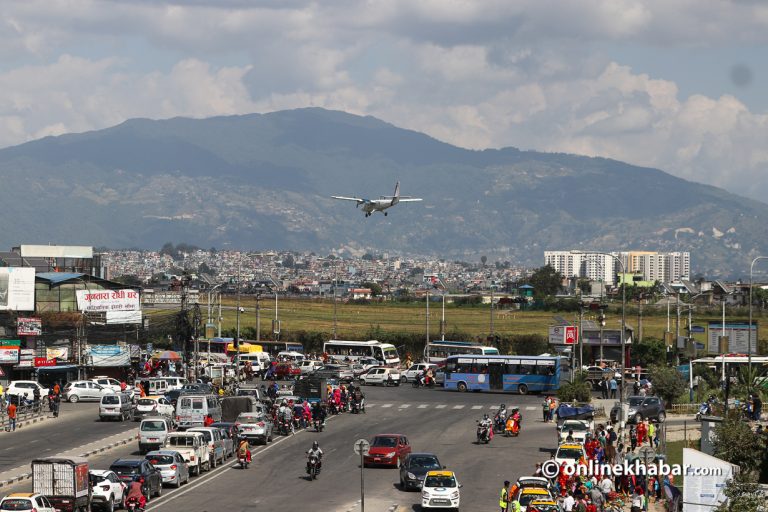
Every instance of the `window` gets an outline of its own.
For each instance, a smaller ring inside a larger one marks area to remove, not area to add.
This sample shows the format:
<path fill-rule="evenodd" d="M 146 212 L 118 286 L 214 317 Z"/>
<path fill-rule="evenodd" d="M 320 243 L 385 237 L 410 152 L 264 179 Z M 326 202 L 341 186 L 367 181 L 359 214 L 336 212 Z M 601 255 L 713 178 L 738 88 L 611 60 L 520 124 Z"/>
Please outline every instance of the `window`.
<path fill-rule="evenodd" d="M 395 448 L 397 445 L 397 439 L 392 437 L 376 437 L 371 445 L 375 447 L 380 447 Z"/>
<path fill-rule="evenodd" d="M 424 483 L 424 487 L 436 488 L 437 487 L 447 487 L 449 488 L 456 487 L 456 479 L 452 476 L 430 476 L 426 478 Z"/>
<path fill-rule="evenodd" d="M 505 374 L 511 375 L 515 375 L 519 373 L 519 364 L 514 362 L 510 362 L 508 361 L 505 366 Z"/>
<path fill-rule="evenodd" d="M 107 405 L 119 405 L 120 403 L 119 397 L 116 395 L 105 395 L 102 399 L 101 403 Z"/>
<path fill-rule="evenodd" d="M 170 455 L 155 455 L 150 458 L 148 457 L 150 462 L 154 465 L 168 465 L 173 464 L 174 460 L 174 456 Z"/>
<path fill-rule="evenodd" d="M 82 389 L 88 388 L 87 387 L 86 383 L 82 382 L 81 382 L 74 384 L 74 387 Z"/>
<path fill-rule="evenodd" d="M 27 499 L 5 499 L 0 506 L 0 510 L 7 511 L 24 511 L 33 509 L 34 507 L 31 501 Z"/>
<path fill-rule="evenodd" d="M 522 375 L 531 375 L 535 373 L 535 365 L 529 364 L 521 364 L 519 367 L 519 374 Z"/>
<path fill-rule="evenodd" d="M 151 432 L 162 431 L 166 430 L 164 421 L 146 421 L 142 422 L 141 427 L 141 431 Z"/>

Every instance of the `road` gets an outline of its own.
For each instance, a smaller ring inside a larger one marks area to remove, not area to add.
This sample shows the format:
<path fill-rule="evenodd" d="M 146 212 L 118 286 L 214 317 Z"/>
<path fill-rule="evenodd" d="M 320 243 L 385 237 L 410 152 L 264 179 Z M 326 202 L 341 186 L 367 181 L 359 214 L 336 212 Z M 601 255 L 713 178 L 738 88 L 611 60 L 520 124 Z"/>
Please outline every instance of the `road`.
<path fill-rule="evenodd" d="M 539 416 L 540 397 L 527 397 L 470 393 L 464 394 L 436 389 L 413 389 L 410 385 L 392 388 L 365 387 L 369 412 L 360 415 L 344 414 L 330 419 L 324 433 L 302 432 L 286 438 L 277 438 L 271 445 L 254 449 L 254 464 L 246 471 L 241 470 L 233 463 L 222 466 L 178 490 L 167 490 L 161 498 L 152 500 L 148 510 L 168 511 L 183 510 L 266 510 L 298 507 L 321 511 L 359 510 L 360 488 L 359 457 L 353 453 L 353 441 L 359 438 L 369 438 L 378 433 L 395 432 L 407 435 L 415 451 L 435 452 L 447 467 L 455 472 L 462 485 L 462 510 L 489 510 L 496 504 L 496 493 L 504 480 L 531 473 L 536 462 L 548 458 L 554 439 L 554 426 L 541 423 Z M 420 499 L 420 493 L 399 491 L 399 472 L 394 469 L 366 468 L 364 472 L 367 509 L 384 511 L 393 507 L 409 511 Z M 523 432 L 519 438 L 496 437 L 489 445 L 475 445 L 475 421 L 485 413 L 491 414 L 501 401 L 509 406 L 520 406 L 524 415 Z M 323 470 L 317 482 L 307 481 L 304 469 L 304 453 L 317 439 L 325 453 Z M 105 468 L 118 457 L 138 457 L 137 446 L 130 444 L 90 458 L 93 468 Z M 93 427 L 109 429 L 113 433 L 136 428 L 135 424 L 104 424 L 85 421 L 82 427 L 90 432 Z M 11 447 L 15 460 L 23 456 L 27 465 L 32 456 L 56 453 L 35 451 L 31 455 L 28 446 Z M 82 439 L 75 429 L 62 428 L 61 439 L 82 443 Z M 85 418 L 92 404 L 76 404 L 80 415 Z M 25 443 L 35 437 L 32 426 L 23 438 L 15 438 Z M 11 491 L 30 489 L 29 481 L 13 486 Z M 47 446 L 44 440 L 38 440 L 38 446 Z M 16 453 L 26 448 L 26 456 Z"/>

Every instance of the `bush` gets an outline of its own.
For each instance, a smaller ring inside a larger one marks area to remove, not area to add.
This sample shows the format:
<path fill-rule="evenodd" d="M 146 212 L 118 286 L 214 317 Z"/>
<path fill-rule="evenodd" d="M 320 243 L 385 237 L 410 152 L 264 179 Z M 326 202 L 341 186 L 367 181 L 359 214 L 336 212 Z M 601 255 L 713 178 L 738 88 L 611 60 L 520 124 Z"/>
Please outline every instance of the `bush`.
<path fill-rule="evenodd" d="M 687 390 L 687 384 L 680 372 L 675 368 L 659 365 L 652 365 L 649 371 L 649 379 L 656 394 L 664 400 L 666 408 L 671 408 L 672 401 Z"/>
<path fill-rule="evenodd" d="M 591 392 L 592 388 L 590 383 L 586 379 L 584 374 L 580 371 L 576 376 L 572 382 L 561 383 L 561 386 L 558 392 L 558 397 L 561 402 L 589 402 L 591 399 Z"/>

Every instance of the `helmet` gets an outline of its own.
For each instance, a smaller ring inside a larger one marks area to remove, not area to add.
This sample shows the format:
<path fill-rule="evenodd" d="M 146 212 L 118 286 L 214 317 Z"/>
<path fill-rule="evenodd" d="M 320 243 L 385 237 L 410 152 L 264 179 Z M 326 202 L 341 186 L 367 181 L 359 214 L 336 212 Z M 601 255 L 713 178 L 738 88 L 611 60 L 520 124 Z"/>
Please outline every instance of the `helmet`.
<path fill-rule="evenodd" d="M 483 415 L 483 419 L 485 420 L 489 419 L 489 417 L 487 413 Z"/>
<path fill-rule="evenodd" d="M 506 405 L 503 403 L 501 404 L 500 405 L 499 409 L 506 409 Z"/>
<path fill-rule="evenodd" d="M 314 441 L 312 447 L 315 451 L 316 450 L 319 448 L 319 444 L 318 441 Z"/>

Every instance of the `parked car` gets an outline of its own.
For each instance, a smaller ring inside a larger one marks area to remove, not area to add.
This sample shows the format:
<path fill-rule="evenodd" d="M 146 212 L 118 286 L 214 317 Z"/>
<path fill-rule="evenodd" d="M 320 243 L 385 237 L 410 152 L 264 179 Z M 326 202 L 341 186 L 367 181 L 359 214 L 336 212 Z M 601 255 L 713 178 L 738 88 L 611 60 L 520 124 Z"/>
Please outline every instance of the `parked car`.
<path fill-rule="evenodd" d="M 226 459 L 234 455 L 236 451 L 238 442 L 238 430 L 236 422 L 215 422 L 210 426 L 218 428 L 222 431 L 222 439 L 224 443 L 226 455 Z"/>
<path fill-rule="evenodd" d="M 157 450 L 164 446 L 168 436 L 173 431 L 172 420 L 166 417 L 160 416 L 151 416 L 142 419 L 139 427 L 138 444 L 139 450 L 142 454 L 152 450 Z"/>
<path fill-rule="evenodd" d="M 124 508 L 124 498 L 127 493 L 127 486 L 113 471 L 107 470 L 89 470 L 89 477 L 92 493 L 92 508 L 99 508 L 106 511 L 111 512 L 119 508 Z"/>
<path fill-rule="evenodd" d="M 166 449 L 177 451 L 183 456 L 185 461 L 189 464 L 191 474 L 198 475 L 203 471 L 210 471 L 210 463 L 209 450 L 203 434 L 199 432 L 173 432 L 168 435 L 165 445 Z"/>
<path fill-rule="evenodd" d="M 318 361 L 310 360 L 304 360 L 297 363 L 297 365 L 300 371 L 301 375 L 305 375 L 310 374 L 316 370 L 322 367 L 322 362 Z"/>
<path fill-rule="evenodd" d="M 521 511 L 526 511 L 532 502 L 537 501 L 552 501 L 553 499 L 552 493 L 547 489 L 539 487 L 527 487 L 520 490 L 517 495 L 517 500 L 521 507 Z"/>
<path fill-rule="evenodd" d="M 394 368 L 380 367 L 375 367 L 359 377 L 359 381 L 361 385 L 390 385 L 399 386 L 401 380 L 401 376 L 398 370 Z"/>
<path fill-rule="evenodd" d="M 137 420 L 149 415 L 160 415 L 169 417 L 173 417 L 175 413 L 175 410 L 172 404 L 163 396 L 147 396 L 149 397 L 140 398 L 136 405 L 134 417 Z"/>
<path fill-rule="evenodd" d="M 160 472 L 162 483 L 179 487 L 183 484 L 189 482 L 190 477 L 189 466 L 182 455 L 178 451 L 170 450 L 156 450 L 146 454 L 145 458 Z"/>
<path fill-rule="evenodd" d="M 23 396 L 29 400 L 33 400 L 34 396 L 34 389 L 39 388 L 41 398 L 48 395 L 48 389 L 44 387 L 36 381 L 16 380 L 18 381 L 12 381 L 6 389 L 6 394 L 9 395 Z"/>
<path fill-rule="evenodd" d="M 103 387 L 111 389 L 117 393 L 121 392 L 122 390 L 121 384 L 118 380 L 104 376 L 99 376 L 89 379 L 93 382 L 97 383 Z"/>
<path fill-rule="evenodd" d="M 442 471 L 431 471 L 427 473 L 422 488 L 422 493 L 421 508 L 450 508 L 454 510 L 459 510 L 460 504 L 460 485 L 452 471 L 440 470 Z"/>
<path fill-rule="evenodd" d="M 422 372 L 431 367 L 435 373 L 437 369 L 437 364 L 421 363 L 414 363 L 406 370 L 401 373 L 401 382 L 411 382 L 415 380 L 420 376 Z"/>
<path fill-rule="evenodd" d="M 225 450 L 221 432 L 218 428 L 210 427 L 195 427 L 188 430 L 188 432 L 199 432 L 203 434 L 205 443 L 207 444 L 209 450 L 210 464 L 211 468 L 215 467 L 219 464 L 223 464 L 225 460 Z"/>
<path fill-rule="evenodd" d="M 275 368 L 275 375 L 276 379 L 283 379 L 287 380 L 294 379 L 301 375 L 301 371 L 298 366 L 292 363 L 278 363 Z"/>
<path fill-rule="evenodd" d="M 666 418 L 666 414 L 664 404 L 661 398 L 654 396 L 649 396 L 645 397 L 639 396 L 631 396 L 627 398 L 628 407 L 629 405 L 627 422 L 632 423 L 638 423 L 642 421 L 647 420 L 663 423 Z M 619 415 L 619 403 L 617 402 L 610 411 L 611 421 L 616 422 Z"/>
<path fill-rule="evenodd" d="M 364 458 L 363 462 L 366 467 L 373 465 L 384 465 L 399 468 L 405 458 L 412 450 L 406 436 L 399 434 L 378 434 L 371 440 L 369 452 Z"/>
<path fill-rule="evenodd" d="M 38 512 L 56 512 L 56 510 L 46 497 L 41 494 L 31 493 L 11 493 L 4 497 L 0 501 L 0 510 L 5 511 Z"/>
<path fill-rule="evenodd" d="M 120 392 L 108 394 L 101 397 L 99 408 L 99 417 L 101 421 L 105 421 L 111 419 L 122 421 L 133 418 L 134 409 L 134 405 L 128 393 Z"/>
<path fill-rule="evenodd" d="M 429 453 L 409 453 L 406 457 L 400 467 L 400 486 L 402 490 L 417 489 L 421 488 L 427 472 L 444 469 L 436 455 Z"/>
<path fill-rule="evenodd" d="M 268 415 L 261 412 L 244 412 L 239 415 L 236 421 L 240 435 L 245 437 L 250 442 L 257 442 L 261 444 L 266 444 L 272 441 L 274 425 Z"/>
<path fill-rule="evenodd" d="M 142 478 L 144 479 L 143 491 L 148 502 L 152 496 L 160 497 L 162 493 L 162 478 L 160 473 L 148 460 L 142 459 L 117 459 L 111 464 L 109 469 L 115 473 L 119 477 L 121 481 L 128 485 L 135 480 Z"/>
<path fill-rule="evenodd" d="M 93 400 L 100 401 L 103 396 L 116 393 L 112 389 L 104 387 L 91 381 L 84 380 L 68 382 L 65 386 L 63 392 L 63 399 L 73 403 L 80 401 Z"/>
<path fill-rule="evenodd" d="M 263 397 L 261 395 L 260 389 L 255 387 L 239 387 L 236 396 L 251 396 L 260 401 Z"/>
<path fill-rule="evenodd" d="M 585 449 L 582 444 L 575 443 L 562 443 L 557 449 L 554 459 L 560 467 L 564 463 L 569 467 L 576 466 L 581 459 L 587 460 Z"/>
<path fill-rule="evenodd" d="M 349 383 L 354 380 L 355 376 L 351 366 L 344 364 L 327 364 L 314 372 L 313 376 L 326 379 L 334 379 L 342 382 Z"/>

